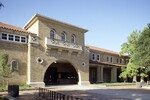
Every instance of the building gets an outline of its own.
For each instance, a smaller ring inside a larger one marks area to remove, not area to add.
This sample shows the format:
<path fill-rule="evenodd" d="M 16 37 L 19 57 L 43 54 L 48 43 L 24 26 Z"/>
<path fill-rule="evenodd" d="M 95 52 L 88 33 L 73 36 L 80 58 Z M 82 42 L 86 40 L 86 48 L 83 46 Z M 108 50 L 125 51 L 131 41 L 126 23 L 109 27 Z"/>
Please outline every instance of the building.
<path fill-rule="evenodd" d="M 56 84 L 74 84 L 85 85 L 96 82 L 113 82 L 117 81 L 117 69 L 126 64 L 123 59 L 125 57 L 120 57 L 118 53 L 112 52 L 108 52 L 110 51 L 104 49 L 100 49 L 90 46 L 85 46 L 84 39 L 84 35 L 88 30 L 66 23 L 40 15 L 41 14 L 35 14 L 23 28 L 18 27 L 7 24 L 0 22 L 0 52 L 5 51 L 9 56 L 9 62 L 12 69 L 13 73 L 12 77 L 8 79 L 9 83 L 14 84 L 29 84 L 33 86 L 42 86 Z"/>
<path fill-rule="evenodd" d="M 120 72 L 121 74 L 121 67 L 126 66 L 127 62 L 127 56 L 125 55 L 119 56 L 119 54 L 120 53 L 109 50 L 101 48 L 94 47 L 92 46 L 88 46 L 89 50 L 90 50 L 89 63 L 89 80 L 91 83 L 104 82 L 122 82 L 123 80 L 119 78 Z"/>

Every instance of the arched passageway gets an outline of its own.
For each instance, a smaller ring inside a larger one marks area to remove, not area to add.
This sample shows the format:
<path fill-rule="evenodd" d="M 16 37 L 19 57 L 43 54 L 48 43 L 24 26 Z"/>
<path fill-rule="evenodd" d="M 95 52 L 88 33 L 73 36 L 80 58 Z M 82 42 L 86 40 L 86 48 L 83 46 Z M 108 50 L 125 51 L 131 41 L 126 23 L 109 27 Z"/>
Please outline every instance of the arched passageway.
<path fill-rule="evenodd" d="M 78 76 L 77 72 L 74 67 L 73 65 L 68 62 L 64 61 L 66 62 L 57 62 L 59 61 L 56 62 L 51 64 L 47 69 L 45 73 L 44 80 L 45 85 L 55 85 L 70 84 L 77 84 L 78 82 Z"/>

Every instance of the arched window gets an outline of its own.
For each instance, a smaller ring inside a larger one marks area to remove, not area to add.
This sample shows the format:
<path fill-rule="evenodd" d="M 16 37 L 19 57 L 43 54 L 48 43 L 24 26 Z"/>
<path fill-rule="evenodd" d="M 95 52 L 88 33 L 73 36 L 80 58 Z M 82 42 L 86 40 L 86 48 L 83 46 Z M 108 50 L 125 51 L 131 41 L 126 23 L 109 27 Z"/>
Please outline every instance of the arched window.
<path fill-rule="evenodd" d="M 71 37 L 71 43 L 75 43 L 76 41 L 76 36 L 73 34 Z"/>
<path fill-rule="evenodd" d="M 67 33 L 63 32 L 61 34 L 61 39 L 62 41 L 66 41 L 66 34 Z"/>
<path fill-rule="evenodd" d="M 56 32 L 53 28 L 50 32 L 50 38 L 54 40 L 55 38 Z"/>
<path fill-rule="evenodd" d="M 18 64 L 16 60 L 12 60 L 11 63 L 11 67 L 12 71 L 14 71 L 18 70 Z"/>

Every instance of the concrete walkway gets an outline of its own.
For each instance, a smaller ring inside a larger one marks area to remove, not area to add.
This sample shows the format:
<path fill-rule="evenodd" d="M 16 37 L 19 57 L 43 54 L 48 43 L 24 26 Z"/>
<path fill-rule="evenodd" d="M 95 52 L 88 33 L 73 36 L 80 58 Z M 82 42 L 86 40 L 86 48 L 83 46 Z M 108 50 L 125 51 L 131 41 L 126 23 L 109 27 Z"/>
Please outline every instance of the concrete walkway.
<path fill-rule="evenodd" d="M 150 100 L 150 89 L 136 89 L 136 87 L 134 86 L 123 86 L 107 87 L 103 87 L 99 85 L 80 86 L 74 85 L 68 85 L 66 86 L 52 86 L 46 87 L 46 88 L 51 90 L 60 92 L 65 94 L 74 96 L 83 98 L 85 100 Z M 19 100 L 34 100 L 36 95 L 37 95 L 38 91 L 36 90 L 31 90 L 29 91 L 20 91 L 19 94 L 20 96 L 15 99 Z M 2 93 L 2 92 L 0 92 L 1 95 Z M 3 93 L 3 94 L 7 94 L 5 93 Z"/>
<path fill-rule="evenodd" d="M 109 100 L 113 97 L 117 98 L 115 99 L 114 100 L 118 99 L 116 100 L 128 100 L 126 99 L 131 100 L 150 100 L 150 89 L 138 89 L 134 86 L 120 86 L 108 87 L 104 87 L 96 85 L 94 86 L 95 85 L 92 85 L 88 86 L 64 86 L 60 87 L 62 86 L 58 86 L 54 87 L 56 86 L 50 87 L 56 90 L 58 89 L 58 91 L 75 91 L 76 89 L 76 93 L 78 90 L 78 92 L 80 91 L 81 92 L 85 92 L 90 94 L 95 95 L 97 94 L 102 96 L 105 97 L 110 97 L 109 99 L 105 99 L 105 100 Z"/>

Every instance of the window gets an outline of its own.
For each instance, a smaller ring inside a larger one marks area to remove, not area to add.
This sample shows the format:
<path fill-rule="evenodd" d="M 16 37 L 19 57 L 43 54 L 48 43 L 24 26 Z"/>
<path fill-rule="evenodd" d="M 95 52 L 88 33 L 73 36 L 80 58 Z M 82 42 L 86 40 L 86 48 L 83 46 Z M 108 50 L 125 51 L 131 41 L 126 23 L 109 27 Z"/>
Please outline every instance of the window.
<path fill-rule="evenodd" d="M 11 42 L 24 43 L 28 42 L 27 41 L 27 37 L 23 36 L 16 35 L 12 34 L 4 33 L 0 33 L 1 37 L 0 36 L 1 40 L 3 40 Z"/>
<path fill-rule="evenodd" d="M 93 52 L 92 56 L 92 60 L 95 61 L 95 54 Z"/>
<path fill-rule="evenodd" d="M 122 59 L 120 59 L 120 63 L 122 63 Z"/>
<path fill-rule="evenodd" d="M 109 62 L 109 57 L 107 57 L 107 62 Z"/>
<path fill-rule="evenodd" d="M 14 35 L 9 34 L 8 37 L 9 35 L 8 40 L 13 41 L 14 41 Z"/>
<path fill-rule="evenodd" d="M 67 33 L 63 32 L 61 34 L 61 39 L 62 41 L 66 41 L 66 34 Z"/>
<path fill-rule="evenodd" d="M 15 36 L 15 40 L 16 42 L 20 42 L 20 36 Z"/>
<path fill-rule="evenodd" d="M 54 29 L 50 31 L 50 38 L 54 40 L 55 39 L 55 35 L 56 33 Z"/>
<path fill-rule="evenodd" d="M 75 43 L 76 41 L 76 37 L 77 36 L 73 35 L 71 37 L 71 43 Z"/>
<path fill-rule="evenodd" d="M 18 70 L 18 64 L 16 60 L 12 60 L 11 63 L 11 67 L 13 72 L 14 71 Z"/>
<path fill-rule="evenodd" d="M 2 40 L 7 40 L 7 34 L 3 33 L 2 34 Z"/>
<path fill-rule="evenodd" d="M 117 63 L 119 63 L 119 59 L 117 57 Z"/>
<path fill-rule="evenodd" d="M 110 57 L 110 62 L 112 62 L 112 57 Z"/>
<path fill-rule="evenodd" d="M 22 43 L 26 43 L 26 38 L 25 37 L 21 37 L 21 41 Z"/>
<path fill-rule="evenodd" d="M 100 61 L 100 56 L 101 55 L 97 54 L 97 61 Z"/>

